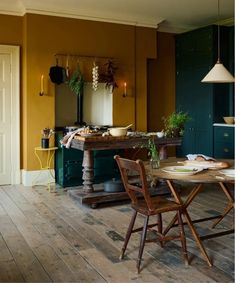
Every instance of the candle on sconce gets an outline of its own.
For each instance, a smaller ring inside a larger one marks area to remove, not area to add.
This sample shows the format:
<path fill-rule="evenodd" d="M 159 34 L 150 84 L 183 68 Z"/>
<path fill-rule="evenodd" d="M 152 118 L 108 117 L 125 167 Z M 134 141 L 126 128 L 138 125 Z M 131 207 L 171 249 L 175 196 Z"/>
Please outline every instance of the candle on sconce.
<path fill-rule="evenodd" d="M 123 96 L 127 96 L 127 84 L 128 83 L 124 82 L 124 91 Z"/>
<path fill-rule="evenodd" d="M 44 75 L 41 75 L 41 81 L 40 90 L 40 94 L 43 95 L 44 93 Z"/>

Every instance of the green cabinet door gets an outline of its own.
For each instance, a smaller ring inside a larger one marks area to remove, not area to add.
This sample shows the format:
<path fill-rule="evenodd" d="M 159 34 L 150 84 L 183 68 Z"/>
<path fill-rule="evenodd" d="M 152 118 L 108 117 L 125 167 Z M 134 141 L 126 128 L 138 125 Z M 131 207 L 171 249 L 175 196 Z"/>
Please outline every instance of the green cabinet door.
<path fill-rule="evenodd" d="M 235 153 L 235 129 L 234 125 L 230 126 L 224 126 L 220 125 L 222 126 L 214 126 L 214 157 L 217 158 L 234 159 Z"/>
<path fill-rule="evenodd" d="M 60 141 L 62 137 L 62 133 L 57 133 L 56 136 L 55 141 L 58 148 L 55 155 L 55 175 L 56 183 L 63 187 L 67 187 L 78 186 L 82 185 L 83 181 L 82 176 L 83 174 L 82 169 L 83 155 L 83 151 L 71 148 L 67 149 L 67 148 L 61 146 Z M 116 162 L 113 158 L 115 154 L 122 154 L 122 150 L 100 150 L 93 152 L 94 164 L 94 183 L 100 183 L 113 178 L 119 178 L 120 176 L 118 168 Z"/>
<path fill-rule="evenodd" d="M 218 84 L 202 83 L 201 81 L 213 66 L 216 62 L 217 56 L 217 26 L 210 26 L 182 34 L 176 36 L 176 110 L 188 112 L 192 119 L 185 126 L 185 130 L 182 145 L 177 148 L 177 156 L 180 157 L 190 153 L 200 153 L 211 156 L 213 155 L 213 122 L 220 122 L 223 116 L 227 113 L 229 106 L 229 88 L 228 84 Z M 226 43 L 229 30 L 224 27 L 221 29 L 222 37 Z M 224 54 L 224 60 L 228 59 L 227 50 Z"/>

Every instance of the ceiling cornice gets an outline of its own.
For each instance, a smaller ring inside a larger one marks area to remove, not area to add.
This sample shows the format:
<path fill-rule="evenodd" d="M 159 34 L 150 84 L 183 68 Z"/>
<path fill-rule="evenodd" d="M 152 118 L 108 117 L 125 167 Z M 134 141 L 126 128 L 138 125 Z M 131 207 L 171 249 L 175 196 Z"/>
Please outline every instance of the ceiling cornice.
<path fill-rule="evenodd" d="M 147 19 L 137 21 L 135 20 L 125 20 L 117 18 L 117 16 L 112 17 L 110 14 L 109 17 L 103 17 L 95 15 L 80 15 L 76 13 L 74 14 L 72 13 L 48 11 L 32 9 L 25 9 L 24 15 L 25 14 L 29 13 L 33 14 L 37 14 L 44 15 L 70 18 L 88 20 L 93 21 L 106 22 L 120 24 L 136 26 L 140 26 L 144 27 L 153 28 L 157 29 L 160 22 L 162 22 L 162 18 L 159 22 L 154 22 Z"/>
<path fill-rule="evenodd" d="M 23 16 L 30 13 L 33 14 L 62 17 L 63 18 L 71 18 L 92 21 L 104 22 L 127 25 L 144 27 L 156 29 L 161 32 L 176 33 L 181 33 L 199 28 L 199 27 L 214 24 L 229 26 L 234 25 L 234 17 L 223 20 L 218 23 L 212 22 L 212 16 L 205 17 L 205 21 L 202 22 L 202 25 L 198 25 L 200 21 L 193 17 L 193 20 L 180 20 L 179 16 L 180 12 L 174 17 L 174 11 L 167 12 L 162 13 L 164 18 L 159 17 L 153 13 L 144 13 L 140 12 L 136 13 L 132 10 L 127 10 L 125 15 L 112 9 L 91 9 L 91 5 L 89 5 L 85 2 L 80 6 L 65 5 L 66 2 L 54 0 L 45 0 L 45 5 L 44 5 L 40 2 L 33 2 L 36 0 L 0 0 L 0 14 L 19 16 Z M 185 18 L 188 11 L 183 8 L 183 14 Z M 158 4 L 165 5 L 167 0 L 162 0 L 164 3 L 161 2 Z M 144 0 L 134 0 L 138 3 L 142 3 L 138 1 L 146 1 Z M 64 5 L 57 5 L 58 2 Z M 73 2 L 68 0 L 71 5 Z M 130 0 L 121 0 L 125 2 Z M 180 0 L 183 1 L 190 1 L 188 0 Z M 228 12 L 228 17 L 231 16 Z M 49 5 L 46 5 L 48 1 Z"/>
<path fill-rule="evenodd" d="M 163 22 L 159 24 L 158 29 L 159 32 L 163 32 L 172 33 L 178 34 L 193 30 L 197 29 L 199 28 L 199 24 L 198 26 L 188 26 L 190 25 L 182 26 L 175 24 L 166 22 L 168 21 L 163 21 Z M 234 24 L 234 18 L 230 18 L 228 19 L 222 20 L 218 22 L 213 23 L 209 23 L 209 25 L 215 24 L 216 25 L 218 24 L 222 26 L 233 26 Z"/>
<path fill-rule="evenodd" d="M 233 26 L 234 24 L 234 18 L 233 17 L 228 19 L 223 20 L 219 20 L 221 21 L 214 23 L 217 24 L 224 26 Z"/>

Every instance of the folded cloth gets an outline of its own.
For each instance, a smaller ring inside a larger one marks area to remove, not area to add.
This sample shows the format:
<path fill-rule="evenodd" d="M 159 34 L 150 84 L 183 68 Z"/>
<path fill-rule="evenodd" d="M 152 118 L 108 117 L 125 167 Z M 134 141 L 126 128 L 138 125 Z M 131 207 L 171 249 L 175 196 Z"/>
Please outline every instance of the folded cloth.
<path fill-rule="evenodd" d="M 85 129 L 83 128 L 79 128 L 74 131 L 70 132 L 66 135 L 60 140 L 60 143 L 66 147 L 66 148 L 70 148 L 71 142 L 75 135 Z"/>
<path fill-rule="evenodd" d="M 195 160 L 199 157 L 202 157 L 204 161 L 205 160 L 211 160 L 215 161 L 215 159 L 211 157 L 201 154 L 189 154 L 185 156 L 189 159 L 187 160 Z"/>

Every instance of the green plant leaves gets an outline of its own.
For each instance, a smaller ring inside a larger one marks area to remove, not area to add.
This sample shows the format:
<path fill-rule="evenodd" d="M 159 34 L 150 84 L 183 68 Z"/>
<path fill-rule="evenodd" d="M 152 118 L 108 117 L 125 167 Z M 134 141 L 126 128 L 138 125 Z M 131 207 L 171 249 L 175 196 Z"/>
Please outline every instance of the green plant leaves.
<path fill-rule="evenodd" d="M 169 137 L 182 136 L 184 132 L 184 125 L 187 121 L 191 120 L 191 118 L 187 112 L 179 111 L 181 112 L 175 112 L 171 113 L 168 117 L 163 117 L 165 132 L 167 137 Z"/>
<path fill-rule="evenodd" d="M 69 82 L 69 86 L 72 92 L 73 91 L 76 95 L 80 96 L 83 93 L 84 79 L 79 67 L 79 65 L 74 73 L 73 73 Z"/>

